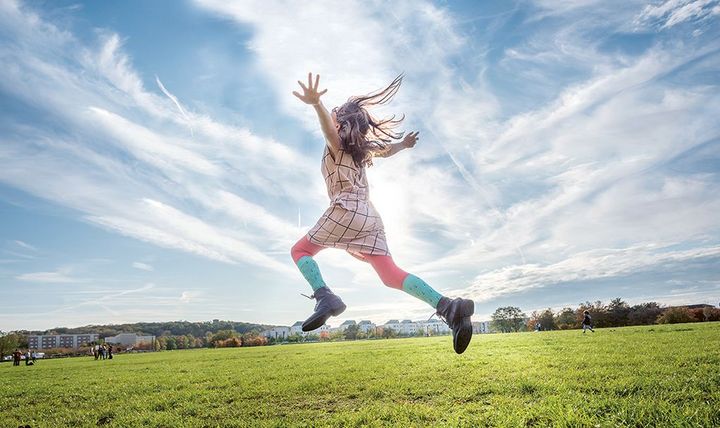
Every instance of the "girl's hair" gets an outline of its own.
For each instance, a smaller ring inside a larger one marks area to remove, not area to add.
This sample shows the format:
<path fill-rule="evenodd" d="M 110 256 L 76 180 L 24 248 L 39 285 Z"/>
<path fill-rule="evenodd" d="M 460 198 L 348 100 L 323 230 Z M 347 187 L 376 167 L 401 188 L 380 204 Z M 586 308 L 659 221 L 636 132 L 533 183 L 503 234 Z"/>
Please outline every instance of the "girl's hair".
<path fill-rule="evenodd" d="M 333 109 L 336 115 L 336 120 L 340 126 L 339 133 L 342 149 L 350 153 L 357 167 L 372 166 L 372 152 L 380 152 L 389 149 L 388 143 L 394 139 L 399 139 L 403 137 L 403 132 L 396 133 L 392 130 L 403 121 L 404 116 L 396 120 L 394 115 L 389 118 L 379 120 L 368 114 L 367 107 L 385 104 L 392 99 L 399 89 L 403 78 L 402 74 L 396 77 L 385 89 L 361 96 L 350 97 L 346 103 Z"/>

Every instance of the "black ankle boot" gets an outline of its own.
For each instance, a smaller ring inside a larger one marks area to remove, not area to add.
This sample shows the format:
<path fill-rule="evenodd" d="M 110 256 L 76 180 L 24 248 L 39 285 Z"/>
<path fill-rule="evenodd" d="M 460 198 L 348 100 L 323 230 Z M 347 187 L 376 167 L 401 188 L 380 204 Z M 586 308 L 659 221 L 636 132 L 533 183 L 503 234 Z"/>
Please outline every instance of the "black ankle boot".
<path fill-rule="evenodd" d="M 471 340 L 472 336 L 472 327 L 471 316 L 474 312 L 474 302 L 471 300 L 459 298 L 452 300 L 446 297 L 442 297 L 437 307 L 437 313 L 448 325 L 452 329 L 453 337 L 453 348 L 457 354 L 461 354 L 465 351 Z"/>
<path fill-rule="evenodd" d="M 314 298 L 317 302 L 314 309 L 314 313 L 302 324 L 302 331 L 306 332 L 315 330 L 325 324 L 326 321 L 332 316 L 336 316 L 342 313 L 346 308 L 346 306 L 339 297 L 332 292 L 327 286 L 318 288 L 310 298 Z"/>

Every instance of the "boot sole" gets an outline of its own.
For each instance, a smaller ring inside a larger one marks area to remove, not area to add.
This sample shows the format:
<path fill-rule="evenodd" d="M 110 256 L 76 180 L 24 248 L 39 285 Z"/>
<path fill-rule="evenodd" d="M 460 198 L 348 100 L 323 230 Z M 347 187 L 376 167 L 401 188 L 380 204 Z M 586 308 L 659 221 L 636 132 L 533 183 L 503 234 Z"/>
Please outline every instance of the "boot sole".
<path fill-rule="evenodd" d="M 462 324 L 457 334 L 454 338 L 453 348 L 457 354 L 462 354 L 467 348 L 472 338 L 472 326 L 471 317 L 474 313 L 474 301 L 470 300 L 463 300 L 460 310 L 463 317 Z"/>
<path fill-rule="evenodd" d="M 462 354 L 467 348 L 472 338 L 472 324 L 469 316 L 463 319 L 463 323 L 458 332 L 456 336 L 453 344 L 454 349 L 457 354 Z"/>
<path fill-rule="evenodd" d="M 325 324 L 326 321 L 332 316 L 337 316 L 344 312 L 347 306 L 343 303 L 342 305 L 333 311 L 329 311 L 320 313 L 316 313 L 312 315 L 303 323 L 302 328 L 302 332 L 307 332 L 315 330 Z"/>

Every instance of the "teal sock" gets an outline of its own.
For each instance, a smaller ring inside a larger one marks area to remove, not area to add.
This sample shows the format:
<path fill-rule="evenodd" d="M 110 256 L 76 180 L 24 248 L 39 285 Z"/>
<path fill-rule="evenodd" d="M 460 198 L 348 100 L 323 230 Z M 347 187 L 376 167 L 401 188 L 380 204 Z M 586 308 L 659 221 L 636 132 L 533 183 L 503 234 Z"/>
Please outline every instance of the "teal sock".
<path fill-rule="evenodd" d="M 318 289 L 326 286 L 320 272 L 319 268 L 317 264 L 312 257 L 308 256 L 303 256 L 296 263 L 300 271 L 304 277 L 310 284 L 314 292 L 318 290 Z"/>
<path fill-rule="evenodd" d="M 411 274 L 408 274 L 402 284 L 402 290 L 411 295 L 429 304 L 434 308 L 436 308 L 442 296 L 429 285 L 421 279 Z"/>

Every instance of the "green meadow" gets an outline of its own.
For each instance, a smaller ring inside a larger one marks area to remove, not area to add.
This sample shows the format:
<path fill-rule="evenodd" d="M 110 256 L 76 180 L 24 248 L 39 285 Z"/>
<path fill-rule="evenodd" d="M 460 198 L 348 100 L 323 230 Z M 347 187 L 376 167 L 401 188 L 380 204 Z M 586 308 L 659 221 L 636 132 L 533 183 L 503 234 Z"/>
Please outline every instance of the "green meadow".
<path fill-rule="evenodd" d="M 633 426 L 720 427 L 720 323 L 705 323 L 601 329 L 583 334 L 579 330 L 550 332 L 476 335 L 465 355 L 455 355 L 449 337 L 418 338 L 179 351 L 118 355 L 112 360 L 96 361 L 91 357 L 39 361 L 37 365 L 14 367 L 8 362 L 0 364 L 0 427 L 96 427 L 387 426 L 539 426 L 598 427 Z"/>

